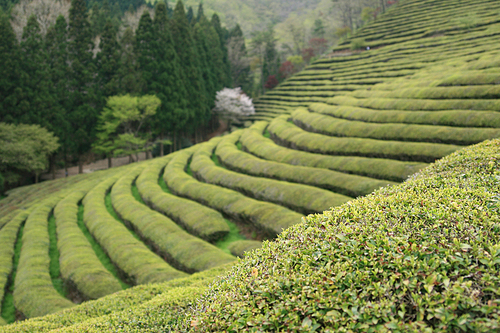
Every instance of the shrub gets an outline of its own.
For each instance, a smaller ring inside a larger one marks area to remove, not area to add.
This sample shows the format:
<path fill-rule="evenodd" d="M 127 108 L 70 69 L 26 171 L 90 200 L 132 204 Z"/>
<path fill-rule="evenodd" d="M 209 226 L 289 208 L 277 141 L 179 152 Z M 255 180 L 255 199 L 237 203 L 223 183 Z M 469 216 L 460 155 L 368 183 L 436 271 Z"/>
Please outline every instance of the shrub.
<path fill-rule="evenodd" d="M 353 39 L 350 46 L 351 50 L 360 50 L 366 48 L 366 44 L 365 40 L 361 38 Z"/>

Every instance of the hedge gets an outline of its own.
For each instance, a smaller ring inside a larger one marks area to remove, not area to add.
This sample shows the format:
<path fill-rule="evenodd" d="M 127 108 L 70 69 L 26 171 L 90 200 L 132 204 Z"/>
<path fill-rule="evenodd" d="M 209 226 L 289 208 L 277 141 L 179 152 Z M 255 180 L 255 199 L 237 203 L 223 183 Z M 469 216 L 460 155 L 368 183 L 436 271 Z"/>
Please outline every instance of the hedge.
<path fill-rule="evenodd" d="M 254 155 L 264 159 L 289 164 L 295 166 L 302 166 L 326 169 L 375 178 L 380 179 L 401 182 L 427 165 L 426 163 L 405 162 L 387 159 L 371 158 L 348 156 L 331 156 L 299 151 L 277 145 L 270 139 L 264 137 L 262 133 L 269 123 L 265 122 L 256 122 L 250 129 L 242 134 L 240 141 L 244 149 Z"/>
<path fill-rule="evenodd" d="M 212 269 L 183 278 L 161 283 L 141 285 L 92 301 L 86 302 L 78 306 L 48 316 L 17 322 L 4 328 L 0 328 L 0 332 L 18 333 L 23 332 L 47 332 L 55 330 L 62 332 L 87 332 L 120 331 L 124 330 L 141 332 L 150 331 L 158 332 L 161 328 L 159 318 L 178 315 L 180 310 L 184 308 L 187 310 L 194 300 L 202 294 L 213 280 L 228 270 L 231 265 L 227 265 Z M 180 292 L 184 288 L 189 289 L 193 293 L 185 294 Z M 179 294 L 183 294 L 183 298 L 175 297 Z M 98 323 L 102 322 L 104 326 Z"/>
<path fill-rule="evenodd" d="M 78 225 L 78 204 L 90 189 L 91 190 L 100 180 L 80 184 L 72 189 L 71 193 L 58 203 L 54 210 L 54 214 L 57 228 L 57 243 L 60 255 L 59 259 L 60 263 L 61 274 L 64 280 L 72 285 L 87 299 L 96 299 L 115 292 L 122 290 L 120 283 L 102 264 L 93 249 L 91 245 L 81 230 Z"/>
<path fill-rule="evenodd" d="M 188 175 L 185 171 L 194 152 L 200 146 L 195 146 L 195 148 L 185 149 L 176 153 L 175 156 L 166 167 L 164 174 L 164 179 L 171 191 L 175 194 L 195 200 L 207 206 L 218 210 L 233 219 L 252 225 L 269 238 L 273 238 L 283 230 L 299 222 L 302 215 L 280 206 L 270 203 L 256 200 L 245 196 L 238 192 L 217 186 L 200 182 Z"/>
<path fill-rule="evenodd" d="M 322 169 L 308 167 L 292 166 L 287 164 L 263 160 L 252 155 L 241 151 L 235 145 L 245 131 L 242 132 L 235 132 L 229 135 L 225 136 L 217 146 L 215 153 L 223 164 L 229 168 L 238 172 L 252 175 L 260 177 L 265 177 L 303 184 L 323 188 L 352 197 L 368 194 L 381 187 L 396 183 L 384 181 Z"/>
<path fill-rule="evenodd" d="M 357 98 L 379 98 L 430 99 L 446 100 L 451 99 L 497 99 L 500 95 L 500 86 L 496 85 L 475 85 L 474 86 L 436 87 L 404 88 L 393 91 L 385 91 L 375 90 L 371 91 L 363 90 L 354 91 L 350 95 Z"/>
<path fill-rule="evenodd" d="M 339 105 L 348 105 L 383 110 L 397 110 L 420 111 L 463 110 L 494 111 L 500 110 L 500 100 L 437 100 L 415 99 L 401 99 L 379 98 L 367 98 L 359 99 L 347 96 L 337 96 L 327 100 L 328 104 Z"/>
<path fill-rule="evenodd" d="M 184 318 L 193 331 L 313 331 L 336 332 L 487 332 L 500 330 L 500 276 L 499 272 L 500 246 L 498 241 L 500 234 L 499 200 L 497 195 L 500 190 L 500 140 L 495 140 L 462 150 L 442 160 L 402 185 L 383 189 L 374 194 L 346 204 L 322 215 L 312 216 L 281 234 L 276 242 L 268 243 L 242 260 L 226 275 L 216 280 L 206 295 L 199 300 L 194 312 Z"/>
<path fill-rule="evenodd" d="M 29 215 L 31 211 L 16 211 L 16 216 L 0 230 L 0 315 L 2 312 L 2 306 L 5 294 L 8 287 L 9 279 L 12 278 L 13 270 L 13 260 L 15 253 L 15 245 L 18 238 L 18 234 L 21 226 Z M 7 323 L 0 321 L 0 326 Z"/>
<path fill-rule="evenodd" d="M 111 191 L 111 197 L 113 206 L 116 212 L 122 219 L 130 224 L 137 233 L 164 256 L 170 264 L 179 269 L 191 273 L 198 272 L 233 262 L 235 258 L 213 245 L 196 237 L 189 234 L 167 217 L 151 209 L 146 205 L 136 200 L 133 196 L 131 188 L 135 180 L 144 169 L 139 167 L 132 170 L 119 179 L 113 187 Z"/>
<path fill-rule="evenodd" d="M 323 211 L 351 200 L 352 198 L 314 187 L 306 185 L 292 183 L 264 178 L 250 176 L 238 173 L 216 166 L 211 157 L 215 148 L 220 140 L 220 138 L 216 138 L 200 146 L 193 156 L 191 164 L 191 170 L 196 177 L 206 182 L 235 190 L 246 195 L 254 198 L 260 200 L 272 202 L 302 213 L 306 215 Z"/>
<path fill-rule="evenodd" d="M 230 251 L 233 255 L 241 258 L 245 257 L 245 253 L 256 249 L 261 247 L 263 242 L 251 240 L 240 240 L 232 243 L 228 247 Z"/>
<path fill-rule="evenodd" d="M 49 253 L 49 246 L 48 219 L 54 207 L 67 193 L 61 193 L 52 195 L 37 206 L 30 214 L 26 221 L 22 239 L 22 247 L 14 284 L 15 288 L 13 294 L 15 307 L 25 316 L 29 318 L 41 316 L 59 311 L 74 306 L 73 303 L 59 294 L 54 287 L 49 271 L 50 260 Z"/>
<path fill-rule="evenodd" d="M 426 125 L 394 124 L 395 123 L 381 124 L 373 124 L 360 121 L 355 121 L 345 120 L 313 113 L 304 108 L 298 108 L 291 116 L 295 124 L 305 130 L 326 135 L 340 137 L 354 137 L 369 138 L 381 140 L 391 140 L 421 142 L 430 142 L 461 145 L 469 145 L 478 143 L 488 139 L 496 138 L 500 136 L 500 129 L 486 128 L 464 128 Z"/>
<path fill-rule="evenodd" d="M 433 143 L 418 143 L 394 141 L 387 141 L 359 138 L 335 138 L 313 133 L 309 133 L 288 122 L 287 123 L 288 116 L 280 116 L 270 122 L 268 129 L 274 140 L 279 142 L 283 145 L 306 151 L 335 155 L 347 155 L 385 158 L 424 162 L 432 162 L 457 150 L 459 146 Z"/>
<path fill-rule="evenodd" d="M 117 268 L 119 268 L 125 276 L 131 279 L 133 284 L 143 284 L 166 281 L 177 278 L 186 277 L 185 273 L 175 270 L 157 255 L 151 252 L 141 241 L 137 240 L 123 224 L 110 215 L 105 205 L 105 196 L 113 184 L 129 169 L 125 168 L 112 174 L 105 180 L 93 188 L 85 197 L 83 201 L 84 207 L 84 222 L 90 232 L 106 252 Z"/>
<path fill-rule="evenodd" d="M 164 191 L 158 183 L 159 178 L 165 166 L 171 160 L 171 156 L 151 163 L 144 170 L 136 180 L 136 184 L 142 198 L 149 206 L 170 218 L 190 233 L 210 242 L 213 242 L 223 238 L 229 233 L 229 228 L 222 215 L 218 212 L 194 201 L 178 197 Z"/>
<path fill-rule="evenodd" d="M 459 110 L 437 111 L 412 111 L 386 110 L 374 110 L 365 108 L 342 105 L 329 105 L 322 103 L 314 103 L 309 106 L 309 110 L 319 113 L 343 119 L 354 120 L 377 123 L 398 123 L 419 124 L 449 126 L 472 127 L 500 127 L 500 113 L 492 111 L 479 111 Z"/>

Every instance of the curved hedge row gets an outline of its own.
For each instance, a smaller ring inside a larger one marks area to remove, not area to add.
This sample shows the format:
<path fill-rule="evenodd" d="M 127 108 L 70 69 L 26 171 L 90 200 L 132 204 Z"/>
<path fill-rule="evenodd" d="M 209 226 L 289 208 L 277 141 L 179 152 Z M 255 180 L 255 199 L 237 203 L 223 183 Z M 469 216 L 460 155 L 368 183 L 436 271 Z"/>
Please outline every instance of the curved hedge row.
<path fill-rule="evenodd" d="M 336 96 L 327 100 L 327 104 L 340 105 L 345 105 L 362 107 L 383 110 L 397 110 L 420 111 L 431 111 L 454 110 L 467 110 L 490 111 L 496 111 L 500 110 L 500 100 L 438 100 L 412 99 L 370 98 L 362 98 L 360 99 L 348 96 Z"/>
<path fill-rule="evenodd" d="M 329 105 L 321 103 L 314 103 L 309 106 L 309 110 L 318 113 L 344 119 L 376 123 L 398 123 L 419 124 L 449 126 L 472 127 L 500 127 L 500 113 L 492 111 L 479 111 L 459 110 L 437 111 L 409 111 L 387 110 L 373 110 L 365 108 L 342 105 Z"/>
<path fill-rule="evenodd" d="M 48 219 L 54 207 L 64 196 L 63 194 L 57 194 L 50 197 L 38 205 L 30 214 L 26 221 L 22 239 L 22 247 L 14 285 L 14 306 L 25 316 L 29 318 L 41 316 L 59 311 L 74 306 L 73 303 L 59 294 L 54 287 L 49 271 L 50 262 L 49 251 L 49 244 Z"/>
<path fill-rule="evenodd" d="M 83 198 L 100 180 L 82 184 L 75 189 L 55 206 L 54 213 L 57 230 L 57 243 L 60 255 L 60 266 L 61 274 L 64 280 L 69 281 L 77 288 L 79 292 L 89 299 L 96 299 L 115 292 L 122 290 L 120 283 L 102 264 L 78 225 L 78 204 Z"/>
<path fill-rule="evenodd" d="M 424 163 L 406 162 L 386 159 L 370 158 L 348 156 L 331 156 L 298 151 L 280 146 L 276 144 L 270 139 L 264 137 L 262 133 L 267 126 L 269 122 L 256 122 L 250 129 L 242 134 L 240 141 L 244 149 L 261 158 L 295 166 L 302 166 L 334 170 L 346 173 L 367 176 L 373 178 L 390 180 L 400 182 L 405 180 L 411 175 L 428 165 Z"/>
<path fill-rule="evenodd" d="M 235 256 L 242 258 L 245 256 L 245 253 L 256 249 L 261 247 L 262 245 L 263 244 L 259 241 L 247 240 L 241 240 L 231 243 L 228 247 L 231 253 Z"/>
<path fill-rule="evenodd" d="M 271 238 L 273 238 L 278 234 L 292 225 L 300 222 L 302 215 L 280 206 L 270 203 L 249 198 L 238 192 L 213 185 L 199 182 L 184 171 L 187 167 L 194 152 L 194 149 L 186 149 L 176 153 L 175 156 L 167 166 L 164 173 L 164 179 L 171 191 L 178 195 L 189 198 L 217 210 L 234 219 L 242 222 L 251 224 Z"/>
<path fill-rule="evenodd" d="M 131 169 L 122 169 L 123 171 L 117 172 L 93 188 L 85 197 L 83 201 L 84 207 L 84 222 L 90 232 L 106 252 L 115 265 L 126 275 L 133 280 L 133 284 L 142 284 L 166 281 L 176 278 L 183 277 L 187 274 L 178 271 L 174 269 L 158 256 L 150 251 L 143 243 L 134 238 L 130 232 L 125 226 L 110 215 L 105 205 L 105 197 L 107 192 L 118 179 L 122 177 L 125 172 Z"/>
<path fill-rule="evenodd" d="M 153 331 L 157 332 L 162 329 L 161 324 L 165 321 L 159 318 L 179 315 L 179 307 L 184 306 L 188 307 L 196 298 L 202 294 L 213 280 L 228 270 L 231 265 L 226 265 L 191 275 L 187 277 L 155 284 L 140 285 L 93 301 L 89 301 L 67 310 L 40 318 L 17 322 L 4 328 L 0 328 L 0 332 L 31 332 L 47 332 L 55 330 L 62 332 L 94 332 L 136 330 L 143 332 L 148 331 Z M 175 294 L 181 288 L 194 288 L 198 289 L 192 296 L 179 299 L 169 308 L 167 304 L 169 295 Z M 99 321 L 107 322 L 106 327 L 98 326 Z M 141 317 L 135 316 L 137 311 L 141 312 Z M 156 305 L 153 309 L 152 304 Z"/>
<path fill-rule="evenodd" d="M 287 164 L 263 160 L 252 155 L 241 151 L 234 145 L 240 138 L 243 132 L 235 132 L 231 134 L 224 136 L 216 148 L 215 153 L 222 163 L 228 167 L 239 172 L 249 174 L 260 177 L 265 177 L 309 185 L 330 190 L 339 193 L 349 196 L 354 197 L 368 194 L 379 188 L 395 183 L 387 181 L 383 181 L 361 176 L 351 175 L 334 171 L 308 167 L 292 166 Z"/>
<path fill-rule="evenodd" d="M 394 141 L 387 141 L 359 138 L 335 138 L 313 133 L 309 133 L 286 121 L 289 116 L 280 116 L 270 122 L 268 129 L 275 141 L 279 141 L 281 144 L 305 151 L 336 155 L 348 155 L 372 157 L 379 157 L 403 160 L 426 162 L 432 162 L 455 151 L 460 148 L 459 146 L 431 143 L 417 143 Z"/>
<path fill-rule="evenodd" d="M 200 146 L 193 156 L 191 164 L 191 170 L 196 177 L 208 183 L 232 189 L 256 199 L 275 203 L 305 214 L 318 213 L 351 200 L 352 198 L 310 186 L 285 182 L 264 178 L 258 178 L 241 174 L 216 166 L 211 157 L 215 148 L 220 141 L 220 138 L 216 138 Z"/>
<path fill-rule="evenodd" d="M 194 201 L 178 197 L 162 190 L 158 182 L 158 180 L 165 166 L 171 160 L 171 156 L 157 162 L 153 162 L 148 165 L 136 180 L 136 185 L 143 200 L 152 208 L 164 214 L 180 225 L 190 233 L 210 242 L 213 242 L 224 237 L 229 233 L 229 228 L 222 215 L 218 212 L 202 205 Z"/>
<path fill-rule="evenodd" d="M 133 196 L 131 188 L 135 180 L 144 169 L 139 167 L 127 173 L 116 182 L 111 191 L 111 197 L 113 206 L 116 212 L 123 220 L 128 222 L 141 236 L 164 256 L 165 256 L 172 265 L 186 272 L 191 273 L 205 270 L 232 262 L 236 259 L 235 258 L 209 243 L 187 233 L 174 222 L 162 214 L 151 209 L 144 204 L 136 200 Z M 174 274 L 173 278 L 180 277 Z"/>
<path fill-rule="evenodd" d="M 6 290 L 7 290 L 9 279 L 12 275 L 13 271 L 13 260 L 15 253 L 15 246 L 20 228 L 30 213 L 30 211 L 16 211 L 16 216 L 10 220 L 11 221 L 0 230 L 0 315 L 2 312 L 2 306 Z M 0 326 L 7 324 L 0 316 Z"/>
<path fill-rule="evenodd" d="M 391 140 L 421 142 L 430 142 L 461 145 L 469 145 L 478 143 L 488 139 L 496 138 L 500 136 L 500 129 L 486 128 L 464 128 L 440 126 L 399 124 L 390 123 L 382 124 L 375 124 L 357 121 L 344 120 L 310 112 L 304 108 L 300 108 L 291 114 L 292 119 L 296 125 L 308 131 L 319 133 L 331 136 L 344 137 L 354 137 L 369 138 L 381 140 Z"/>
<path fill-rule="evenodd" d="M 496 99 L 500 97 L 500 86 L 496 85 L 482 85 L 478 86 L 474 85 L 472 86 L 434 87 L 404 88 L 393 91 L 367 90 L 359 90 L 351 93 L 352 96 L 358 98 L 393 98 L 398 99 L 402 98 L 407 99 L 422 99 L 443 100 L 454 99 L 458 100 L 467 99 Z M 494 103 L 497 101 L 490 101 L 490 103 Z"/>
<path fill-rule="evenodd" d="M 339 332 L 487 332 L 500 330 L 500 243 L 500 222 L 498 194 L 500 190 L 500 140 L 495 140 L 462 150 L 442 160 L 402 185 L 386 188 L 372 195 L 356 200 L 324 214 L 308 217 L 304 223 L 293 227 L 281 234 L 276 242 L 268 243 L 241 261 L 227 274 L 217 280 L 208 293 L 199 301 L 195 312 L 183 317 L 185 326 L 196 332 L 219 331 L 312 331 Z"/>

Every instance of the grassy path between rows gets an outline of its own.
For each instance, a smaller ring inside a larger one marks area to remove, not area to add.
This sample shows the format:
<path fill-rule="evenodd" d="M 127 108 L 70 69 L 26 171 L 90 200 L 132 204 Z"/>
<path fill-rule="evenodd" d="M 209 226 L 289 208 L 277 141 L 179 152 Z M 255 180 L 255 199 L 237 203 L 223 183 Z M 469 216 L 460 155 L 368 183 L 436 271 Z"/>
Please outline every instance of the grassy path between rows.
<path fill-rule="evenodd" d="M 57 236 L 55 218 L 52 212 L 48 219 L 49 245 L 49 255 L 50 259 L 49 272 L 51 277 L 52 283 L 54 287 L 61 296 L 67 297 L 68 293 L 65 287 L 64 282 L 61 276 L 59 258 L 60 254 L 57 245 Z"/>

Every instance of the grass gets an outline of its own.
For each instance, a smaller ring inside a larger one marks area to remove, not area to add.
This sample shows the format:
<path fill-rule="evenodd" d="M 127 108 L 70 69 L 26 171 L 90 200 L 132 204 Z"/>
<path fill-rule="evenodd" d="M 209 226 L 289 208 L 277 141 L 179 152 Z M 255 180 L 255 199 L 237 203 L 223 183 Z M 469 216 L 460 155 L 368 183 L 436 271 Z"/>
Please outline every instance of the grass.
<path fill-rule="evenodd" d="M 13 323 L 16 319 L 16 310 L 14 304 L 13 294 L 14 290 L 14 283 L 21 252 L 22 246 L 22 240 L 25 223 L 23 223 L 20 228 L 18 233 L 17 240 L 15 244 L 15 252 L 13 260 L 12 272 L 7 285 L 5 294 L 2 302 L 1 313 L 2 318 L 8 323 Z"/>
<path fill-rule="evenodd" d="M 84 212 L 84 205 L 80 203 L 78 211 L 78 225 L 80 229 L 87 239 L 91 245 L 97 257 L 106 269 L 115 277 L 116 277 L 120 284 L 123 289 L 126 289 L 131 287 L 130 285 L 122 281 L 119 277 L 118 271 L 107 254 L 102 248 L 95 240 L 91 234 L 88 230 L 83 220 Z"/>
<path fill-rule="evenodd" d="M 133 195 L 136 200 L 141 203 L 145 205 L 146 205 L 139 192 L 137 186 L 134 181 L 131 188 L 132 192 Z"/>
<path fill-rule="evenodd" d="M 225 220 L 228 225 L 230 229 L 229 233 L 225 238 L 218 241 L 215 245 L 226 253 L 231 254 L 229 250 L 229 245 L 236 241 L 243 240 L 247 240 L 244 236 L 240 234 L 240 230 L 236 224 L 232 222 L 227 219 L 225 219 Z"/>
<path fill-rule="evenodd" d="M 132 230 L 128 228 L 115 211 L 112 205 L 111 195 L 110 192 L 108 192 L 105 197 L 105 202 L 106 208 L 110 215 L 114 218 L 119 222 L 122 223 L 133 236 L 135 238 L 141 242 L 142 242 L 142 239 Z"/>
<path fill-rule="evenodd" d="M 50 262 L 49 271 L 52 281 L 54 287 L 61 296 L 66 297 L 68 293 L 65 287 L 64 282 L 61 276 L 59 258 L 60 254 L 57 245 L 57 236 L 55 218 L 52 213 L 49 217 L 48 221 L 49 241 L 50 239 L 49 252 Z"/>

